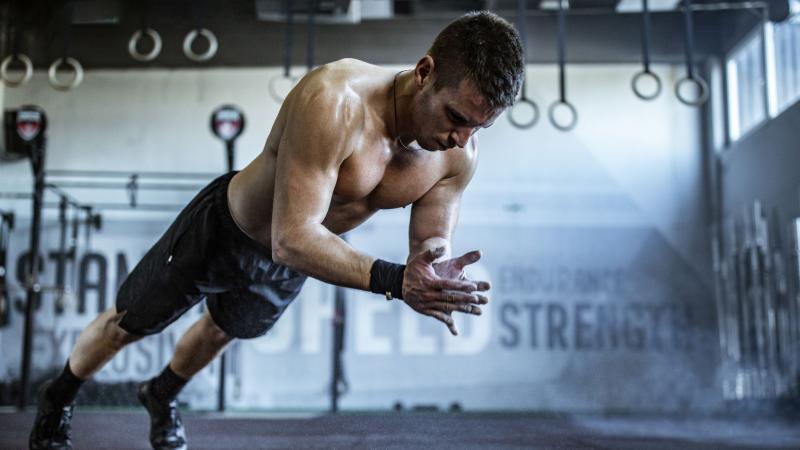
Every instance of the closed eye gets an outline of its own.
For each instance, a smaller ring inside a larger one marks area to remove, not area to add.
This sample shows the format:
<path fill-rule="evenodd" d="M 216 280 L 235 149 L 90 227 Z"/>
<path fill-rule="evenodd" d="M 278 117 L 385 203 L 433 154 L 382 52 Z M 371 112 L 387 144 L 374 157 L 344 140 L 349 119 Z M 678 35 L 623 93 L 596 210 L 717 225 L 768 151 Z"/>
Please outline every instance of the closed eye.
<path fill-rule="evenodd" d="M 452 122 L 457 125 L 464 125 L 468 123 L 468 120 L 463 116 L 451 108 L 447 106 L 446 110 L 449 117 Z"/>

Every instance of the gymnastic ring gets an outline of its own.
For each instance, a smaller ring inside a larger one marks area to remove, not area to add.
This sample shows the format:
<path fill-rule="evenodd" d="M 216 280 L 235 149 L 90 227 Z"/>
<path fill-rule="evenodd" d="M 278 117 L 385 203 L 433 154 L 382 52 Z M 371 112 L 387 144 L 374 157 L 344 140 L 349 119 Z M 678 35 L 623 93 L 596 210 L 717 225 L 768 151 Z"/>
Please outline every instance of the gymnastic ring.
<path fill-rule="evenodd" d="M 129 41 L 128 46 L 128 50 L 131 57 L 137 61 L 146 62 L 151 61 L 158 57 L 162 49 L 162 40 L 159 33 L 153 29 L 149 28 L 143 28 L 134 32 Z M 146 34 L 152 40 L 153 46 L 150 52 L 144 54 L 139 52 L 137 48 L 138 41 Z"/>
<path fill-rule="evenodd" d="M 648 70 L 644 70 L 637 73 L 632 79 L 631 84 L 634 94 L 642 100 L 652 100 L 659 96 L 662 90 L 662 84 L 660 78 L 654 73 Z M 648 77 L 654 81 L 656 85 L 655 92 L 648 95 L 642 92 L 639 86 L 640 81 Z"/>
<path fill-rule="evenodd" d="M 218 49 L 218 41 L 215 35 L 209 30 L 205 28 L 201 28 L 199 29 L 191 30 L 186 36 L 183 43 L 183 51 L 187 58 L 196 62 L 204 62 L 214 57 Z M 205 53 L 199 54 L 195 53 L 192 49 L 192 43 L 199 35 L 202 35 L 208 42 L 208 48 Z"/>
<path fill-rule="evenodd" d="M 80 85 L 84 76 L 84 72 L 80 63 L 75 59 L 71 57 L 67 57 L 65 58 L 57 58 L 50 66 L 48 72 L 48 78 L 51 85 L 54 89 L 62 91 L 68 91 Z M 74 76 L 71 82 L 65 83 L 58 79 L 57 74 L 58 68 L 64 64 L 71 66 L 74 72 Z"/>
<path fill-rule="evenodd" d="M 550 105 L 548 112 L 549 118 L 552 125 L 556 128 L 562 131 L 568 131 L 574 128 L 577 123 L 578 118 L 576 110 L 573 105 L 566 101 L 559 100 Z M 561 124 L 556 121 L 555 116 L 555 109 L 560 105 L 565 105 L 570 112 L 572 116 L 572 120 L 566 124 Z"/>
<path fill-rule="evenodd" d="M 268 89 L 271 97 L 278 103 L 282 103 L 285 98 L 294 86 L 299 80 L 299 77 L 293 76 L 276 75 L 272 77 L 269 81 L 268 85 Z M 277 85 L 279 80 L 288 80 L 290 84 L 290 90 L 285 94 L 281 94 L 278 90 Z"/>
<path fill-rule="evenodd" d="M 675 85 L 675 94 L 679 101 L 689 106 L 699 106 L 703 104 L 707 101 L 709 95 L 708 86 L 706 82 L 702 78 L 686 76 L 678 80 Z M 700 94 L 696 100 L 692 101 L 688 100 L 681 95 L 681 86 L 688 82 L 689 83 L 694 83 L 700 90 Z"/>
<path fill-rule="evenodd" d="M 528 129 L 534 126 L 538 122 L 540 115 L 539 109 L 537 105 L 523 95 L 512 107 L 508 114 L 509 120 L 514 127 L 521 129 Z M 533 111 L 533 116 L 528 122 L 522 122 L 516 119 L 514 115 L 514 110 L 519 111 L 518 106 L 522 104 L 529 105 Z"/>
<path fill-rule="evenodd" d="M 32 76 L 33 72 L 33 64 L 29 57 L 23 54 L 12 54 L 5 57 L 0 65 L 0 79 L 7 87 L 17 87 L 26 84 Z M 21 78 L 15 80 L 8 77 L 8 67 L 15 59 L 21 61 L 25 67 L 25 71 Z"/>

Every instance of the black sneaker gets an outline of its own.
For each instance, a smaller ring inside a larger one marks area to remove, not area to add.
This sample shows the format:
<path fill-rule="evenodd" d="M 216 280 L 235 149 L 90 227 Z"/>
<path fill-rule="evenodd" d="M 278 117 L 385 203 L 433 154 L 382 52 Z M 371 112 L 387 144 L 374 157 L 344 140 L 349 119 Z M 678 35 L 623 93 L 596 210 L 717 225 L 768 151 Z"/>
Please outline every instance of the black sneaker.
<path fill-rule="evenodd" d="M 45 394 L 52 381 L 51 379 L 43 384 L 38 393 L 38 406 L 33 428 L 29 436 L 29 450 L 72 450 L 71 434 L 71 421 L 73 410 L 73 404 L 61 407 L 49 400 Z"/>
<path fill-rule="evenodd" d="M 138 395 L 138 399 L 147 410 L 150 416 L 151 421 L 150 430 L 150 442 L 154 450 L 187 450 L 187 442 L 185 434 L 185 429 L 177 407 L 177 400 L 173 400 L 167 403 L 162 402 L 156 399 L 152 394 L 150 390 L 150 381 L 139 385 Z"/>

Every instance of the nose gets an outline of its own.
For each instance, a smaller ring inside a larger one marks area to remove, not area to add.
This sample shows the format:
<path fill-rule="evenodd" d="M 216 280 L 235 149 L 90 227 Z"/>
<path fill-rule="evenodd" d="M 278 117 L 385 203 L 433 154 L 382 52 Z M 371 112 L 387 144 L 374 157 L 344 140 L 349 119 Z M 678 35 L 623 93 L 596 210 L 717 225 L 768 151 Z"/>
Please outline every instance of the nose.
<path fill-rule="evenodd" d="M 453 143 L 457 146 L 461 148 L 465 147 L 470 137 L 473 133 L 474 129 L 466 127 L 463 127 L 455 129 L 451 132 L 450 139 L 451 143 Z"/>

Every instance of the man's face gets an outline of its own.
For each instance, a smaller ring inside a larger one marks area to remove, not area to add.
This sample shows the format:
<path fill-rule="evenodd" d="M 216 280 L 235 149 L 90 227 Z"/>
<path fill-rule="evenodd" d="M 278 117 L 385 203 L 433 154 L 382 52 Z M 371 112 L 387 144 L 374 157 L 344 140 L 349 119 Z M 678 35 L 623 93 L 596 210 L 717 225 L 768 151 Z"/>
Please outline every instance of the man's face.
<path fill-rule="evenodd" d="M 504 108 L 492 108 L 470 80 L 462 80 L 457 87 L 444 87 L 437 91 L 435 90 L 432 77 L 422 88 L 414 105 L 413 118 L 415 125 L 415 135 L 418 145 L 428 151 L 440 151 L 455 147 L 465 147 L 471 135 L 479 129 L 491 126 L 494 121 L 502 112 Z"/>

